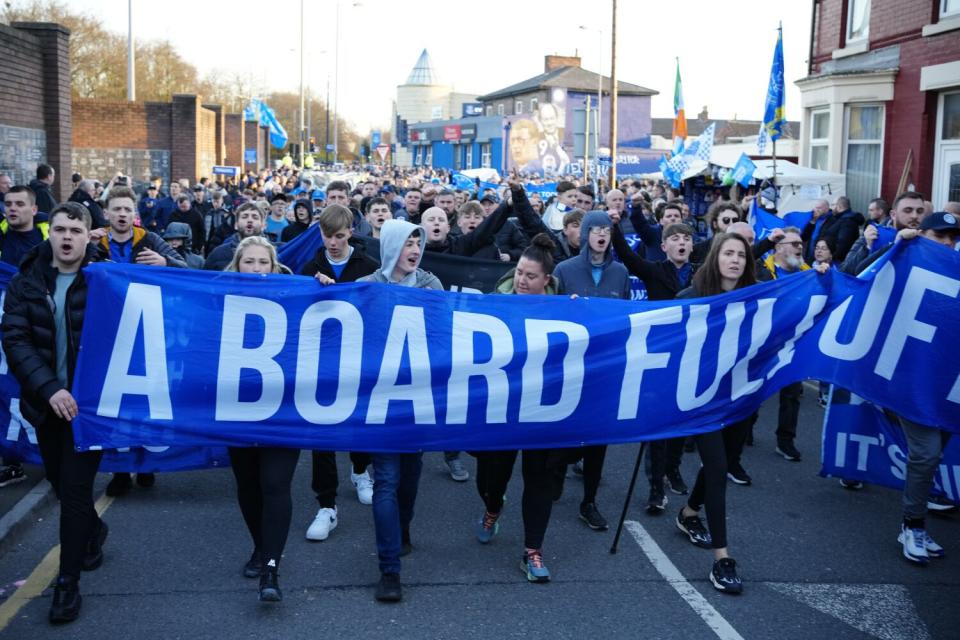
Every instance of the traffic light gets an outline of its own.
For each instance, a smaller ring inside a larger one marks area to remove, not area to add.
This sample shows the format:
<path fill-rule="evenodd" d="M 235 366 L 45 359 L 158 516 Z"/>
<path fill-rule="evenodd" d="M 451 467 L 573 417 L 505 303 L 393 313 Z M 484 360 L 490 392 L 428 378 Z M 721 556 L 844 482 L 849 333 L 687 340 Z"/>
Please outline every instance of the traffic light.
<path fill-rule="evenodd" d="M 308 147 L 311 153 L 315 153 L 317 150 L 316 139 L 313 135 L 309 139 L 309 145 Z"/>

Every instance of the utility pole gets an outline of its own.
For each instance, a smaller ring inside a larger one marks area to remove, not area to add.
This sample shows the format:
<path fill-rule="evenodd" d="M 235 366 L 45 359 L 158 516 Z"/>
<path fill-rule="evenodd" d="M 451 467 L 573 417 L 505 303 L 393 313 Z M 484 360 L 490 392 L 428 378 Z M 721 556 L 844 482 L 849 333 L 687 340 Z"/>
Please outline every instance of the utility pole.
<path fill-rule="evenodd" d="M 340 2 L 338 0 L 336 6 L 335 52 L 334 87 L 335 92 L 334 101 L 333 134 L 333 163 L 338 163 L 338 115 L 337 111 L 339 95 L 338 73 L 339 69 L 339 51 L 340 29 Z"/>
<path fill-rule="evenodd" d="M 302 169 L 304 165 L 304 133 L 305 129 L 304 124 L 305 97 L 304 90 L 304 0 L 300 0 L 300 99 L 298 137 L 299 159 L 299 167 Z"/>
<path fill-rule="evenodd" d="M 133 21 L 132 8 L 133 0 L 128 0 L 128 56 L 127 79 L 127 101 L 135 101 L 136 97 L 135 76 L 135 54 L 133 30 Z"/>
<path fill-rule="evenodd" d="M 611 158 L 611 163 L 609 184 L 610 188 L 614 188 L 616 184 L 617 161 L 618 95 L 618 87 L 616 71 L 617 15 L 617 0 L 612 0 L 611 54 L 611 121 L 609 142 Z"/>

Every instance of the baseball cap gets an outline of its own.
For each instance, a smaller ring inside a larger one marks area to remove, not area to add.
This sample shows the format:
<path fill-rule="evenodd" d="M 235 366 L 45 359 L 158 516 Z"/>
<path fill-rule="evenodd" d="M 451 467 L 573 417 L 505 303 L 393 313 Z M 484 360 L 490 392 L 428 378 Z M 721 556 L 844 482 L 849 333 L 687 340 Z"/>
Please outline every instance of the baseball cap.
<path fill-rule="evenodd" d="M 919 230 L 947 231 L 951 230 L 960 231 L 960 220 L 956 215 L 946 212 L 936 212 L 930 214 L 924 218 L 920 225 Z"/>
<path fill-rule="evenodd" d="M 497 203 L 499 202 L 498 198 L 494 195 L 490 194 L 487 194 L 480 198 L 479 202 L 486 202 Z"/>
<path fill-rule="evenodd" d="M 311 197 L 312 200 L 318 200 L 325 201 L 325 194 L 322 190 L 318 189 L 314 189 L 312 192 Z"/>

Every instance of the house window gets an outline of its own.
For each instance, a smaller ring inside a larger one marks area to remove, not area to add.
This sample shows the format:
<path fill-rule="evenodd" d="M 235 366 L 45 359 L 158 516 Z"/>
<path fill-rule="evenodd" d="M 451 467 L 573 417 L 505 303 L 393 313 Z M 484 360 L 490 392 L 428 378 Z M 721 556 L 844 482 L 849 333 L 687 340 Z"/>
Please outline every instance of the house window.
<path fill-rule="evenodd" d="M 847 105 L 845 112 L 845 158 L 846 190 L 854 211 L 865 211 L 870 200 L 879 196 L 882 159 L 883 122 L 884 110 L 882 105 Z"/>
<path fill-rule="evenodd" d="M 943 101 L 943 111 L 941 135 L 941 140 L 960 140 L 960 93 L 944 94 Z"/>
<path fill-rule="evenodd" d="M 499 116 L 503 116 L 504 114 L 504 104 L 500 102 L 497 106 L 497 115 Z"/>
<path fill-rule="evenodd" d="M 943 17 L 956 16 L 960 16 L 960 0 L 941 0 L 940 16 Z"/>
<path fill-rule="evenodd" d="M 482 158 L 481 165 L 484 168 L 491 168 L 491 159 L 490 144 L 486 143 L 481 145 L 481 154 Z"/>
<path fill-rule="evenodd" d="M 519 100 L 518 99 L 515 103 L 515 114 L 522 114 L 523 112 L 523 102 Z"/>
<path fill-rule="evenodd" d="M 869 33 L 870 0 L 848 0 L 847 23 L 847 31 L 846 38 L 847 42 L 859 41 L 868 37 Z"/>
<path fill-rule="evenodd" d="M 538 108 L 538 99 L 536 98 L 531 98 L 530 103 L 530 109 L 531 113 L 536 113 Z"/>
<path fill-rule="evenodd" d="M 465 168 L 473 168 L 473 143 L 467 143 L 465 150 L 465 163 L 464 161 Z"/>
<path fill-rule="evenodd" d="M 811 112 L 809 145 L 810 151 L 808 165 L 812 168 L 820 170 L 828 170 L 830 115 L 829 110 Z"/>
<path fill-rule="evenodd" d="M 432 145 L 427 145 L 423 147 L 423 166 L 432 166 Z"/>
<path fill-rule="evenodd" d="M 493 112 L 493 106 L 491 105 L 486 105 L 485 110 L 485 115 L 489 117 L 490 116 L 492 116 Z"/>

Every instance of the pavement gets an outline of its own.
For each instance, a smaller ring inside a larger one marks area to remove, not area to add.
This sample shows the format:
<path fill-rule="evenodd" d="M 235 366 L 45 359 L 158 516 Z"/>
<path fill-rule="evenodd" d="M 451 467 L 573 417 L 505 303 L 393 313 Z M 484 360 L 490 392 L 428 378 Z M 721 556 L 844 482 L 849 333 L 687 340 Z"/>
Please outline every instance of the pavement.
<path fill-rule="evenodd" d="M 671 494 L 666 514 L 656 517 L 644 513 L 648 485 L 641 474 L 617 555 L 609 551 L 639 445 L 614 445 L 609 452 L 597 503 L 611 524 L 610 532 L 593 532 L 576 517 L 582 486 L 572 472 L 554 509 L 545 544 L 545 561 L 554 576 L 549 584 L 528 584 L 519 569 L 523 538 L 519 511 L 522 481 L 516 468 L 498 536 L 487 546 L 476 543 L 472 529 L 483 508 L 472 478 L 467 484 L 450 481 L 439 453 L 426 454 L 412 533 L 414 550 L 403 563 L 404 602 L 394 605 L 375 603 L 372 592 L 378 573 L 370 507 L 359 504 L 350 483 L 347 455 L 340 457 L 339 525 L 325 542 L 311 543 L 303 535 L 317 508 L 310 489 L 310 456 L 303 452 L 294 481 L 294 518 L 280 573 L 284 602 L 270 605 L 258 603 L 256 581 L 240 577 L 252 547 L 236 504 L 234 481 L 229 469 L 158 475 L 156 486 L 116 499 L 101 497 L 97 504 L 111 528 L 102 568 L 82 578 L 83 609 L 79 620 L 62 629 L 46 622 L 57 555 L 57 505 L 47 502 L 0 543 L 0 639 L 209 638 L 315 637 L 470 638 L 582 638 L 586 637 L 842 639 L 957 638 L 960 630 L 960 516 L 929 518 L 928 529 L 948 554 L 924 568 L 906 562 L 896 541 L 900 518 L 900 493 L 875 486 L 855 493 L 817 475 L 822 414 L 809 387 L 803 395 L 798 443 L 804 461 L 788 462 L 775 454 L 776 397 L 765 405 L 755 431 L 755 446 L 746 448 L 743 464 L 754 478 L 753 487 L 727 486 L 730 553 L 737 559 L 745 591 L 740 597 L 718 593 L 708 582 L 712 553 L 692 546 L 673 523 L 684 498 Z M 685 454 L 682 472 L 691 485 L 700 461 L 696 454 Z M 101 473 L 96 489 L 101 495 L 109 476 Z M 472 475 L 475 461 L 463 454 Z"/>

